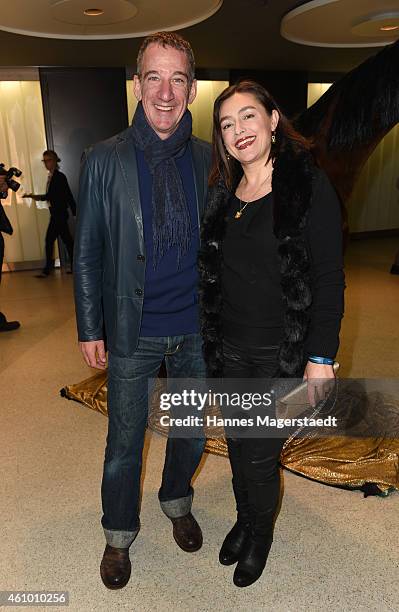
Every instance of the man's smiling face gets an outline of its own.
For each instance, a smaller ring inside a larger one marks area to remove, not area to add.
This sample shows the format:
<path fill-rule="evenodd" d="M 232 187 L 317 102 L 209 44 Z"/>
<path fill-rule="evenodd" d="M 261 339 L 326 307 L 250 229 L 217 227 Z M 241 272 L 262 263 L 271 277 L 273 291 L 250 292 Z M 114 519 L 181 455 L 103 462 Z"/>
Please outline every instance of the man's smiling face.
<path fill-rule="evenodd" d="M 186 110 L 188 104 L 192 103 L 195 98 L 197 89 L 195 80 L 190 84 L 189 77 L 189 66 L 187 57 L 184 52 L 169 46 L 164 47 L 156 43 L 152 43 L 144 51 L 142 63 L 142 75 L 134 75 L 134 92 L 137 99 L 142 102 L 147 121 L 161 139 L 165 139 L 172 135 L 176 129 Z"/>

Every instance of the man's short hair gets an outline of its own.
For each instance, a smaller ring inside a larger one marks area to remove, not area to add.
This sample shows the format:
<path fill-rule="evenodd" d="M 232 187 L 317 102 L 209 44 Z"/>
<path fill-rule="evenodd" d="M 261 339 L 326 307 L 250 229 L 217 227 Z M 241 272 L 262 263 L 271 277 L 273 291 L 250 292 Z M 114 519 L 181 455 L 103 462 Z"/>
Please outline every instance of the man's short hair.
<path fill-rule="evenodd" d="M 154 43 L 163 46 L 164 48 L 171 47 L 180 51 L 184 52 L 187 58 L 189 69 L 188 79 L 190 84 L 192 83 L 195 77 L 195 64 L 194 55 L 190 44 L 181 36 L 173 32 L 157 32 L 146 37 L 143 41 L 140 47 L 137 58 L 137 74 L 141 79 L 142 73 L 143 56 L 146 49 L 149 45 Z"/>

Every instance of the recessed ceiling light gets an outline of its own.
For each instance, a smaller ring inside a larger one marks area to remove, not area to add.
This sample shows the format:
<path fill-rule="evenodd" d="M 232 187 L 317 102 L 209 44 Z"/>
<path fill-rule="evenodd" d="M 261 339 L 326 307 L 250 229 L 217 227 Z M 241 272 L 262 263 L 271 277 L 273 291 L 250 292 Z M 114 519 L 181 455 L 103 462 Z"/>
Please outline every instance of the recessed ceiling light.
<path fill-rule="evenodd" d="M 88 8 L 84 10 L 84 14 L 88 16 L 99 16 L 104 14 L 104 10 L 103 9 L 95 8 Z"/>
<path fill-rule="evenodd" d="M 383 31 L 391 31 L 399 29 L 399 26 L 397 25 L 387 25 L 380 27 L 380 30 Z"/>

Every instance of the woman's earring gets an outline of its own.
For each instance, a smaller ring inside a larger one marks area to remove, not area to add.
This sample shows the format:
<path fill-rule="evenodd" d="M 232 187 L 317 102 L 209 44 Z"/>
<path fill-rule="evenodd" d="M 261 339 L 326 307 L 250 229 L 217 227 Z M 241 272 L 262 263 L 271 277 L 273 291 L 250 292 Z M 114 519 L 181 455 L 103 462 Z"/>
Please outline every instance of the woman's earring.
<path fill-rule="evenodd" d="M 230 160 L 230 155 L 227 150 L 226 148 L 225 151 L 225 155 L 227 160 Z"/>
<path fill-rule="evenodd" d="M 273 132 L 272 130 L 271 140 L 272 144 L 275 144 L 276 142 L 275 129 Z"/>

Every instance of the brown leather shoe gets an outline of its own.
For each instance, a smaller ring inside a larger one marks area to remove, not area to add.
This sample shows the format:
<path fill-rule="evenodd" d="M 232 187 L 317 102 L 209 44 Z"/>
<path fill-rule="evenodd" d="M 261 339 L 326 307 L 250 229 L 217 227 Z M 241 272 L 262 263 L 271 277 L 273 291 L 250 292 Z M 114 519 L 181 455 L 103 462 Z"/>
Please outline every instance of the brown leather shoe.
<path fill-rule="evenodd" d="M 186 552 L 196 552 L 202 547 L 203 539 L 201 529 L 191 512 L 184 516 L 177 518 L 171 518 L 173 525 L 173 537 L 180 548 Z"/>
<path fill-rule="evenodd" d="M 129 556 L 129 549 L 124 547 L 124 549 L 112 547 L 107 544 L 103 556 L 100 567 L 100 575 L 105 586 L 110 589 L 121 589 L 128 583 L 131 573 L 131 564 Z"/>

